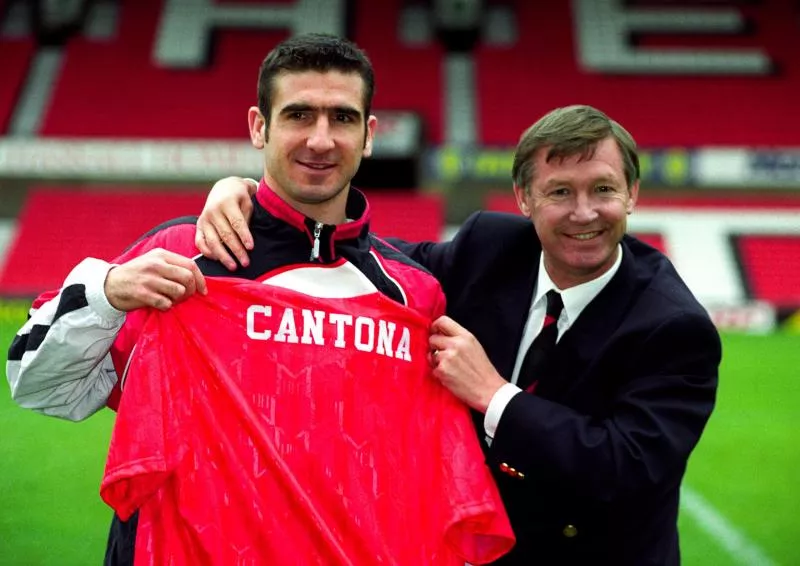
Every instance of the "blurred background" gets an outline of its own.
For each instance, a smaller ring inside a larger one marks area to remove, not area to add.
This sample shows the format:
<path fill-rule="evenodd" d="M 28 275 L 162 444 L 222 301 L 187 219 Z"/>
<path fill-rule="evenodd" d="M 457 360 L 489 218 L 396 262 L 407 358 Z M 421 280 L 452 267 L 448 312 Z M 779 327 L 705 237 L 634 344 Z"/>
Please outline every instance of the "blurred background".
<path fill-rule="evenodd" d="M 153 225 L 176 216 L 199 213 L 212 182 L 227 175 L 261 176 L 260 154 L 249 145 L 246 112 L 255 103 L 258 66 L 270 48 L 293 33 L 323 31 L 346 35 L 364 48 L 375 66 L 377 82 L 374 109 L 380 122 L 374 156 L 363 164 L 354 184 L 369 191 L 376 233 L 413 239 L 447 239 L 471 212 L 482 208 L 513 211 L 510 171 L 514 147 L 522 131 L 552 108 L 578 103 L 597 106 L 626 127 L 640 144 L 643 169 L 640 203 L 629 222 L 629 230 L 665 252 L 721 328 L 725 350 L 717 409 L 690 463 L 683 492 L 680 524 L 685 565 L 800 565 L 797 473 L 800 453 L 794 433 L 800 426 L 800 77 L 800 2 L 793 0 L 427 0 L 0 0 L 0 352 L 5 352 L 36 294 L 59 286 L 72 266 L 86 255 L 110 259 Z M 111 514 L 97 495 L 113 416 L 108 411 L 76 424 L 32 414 L 13 405 L 5 380 L 0 381 L 0 564 L 100 564 Z"/>

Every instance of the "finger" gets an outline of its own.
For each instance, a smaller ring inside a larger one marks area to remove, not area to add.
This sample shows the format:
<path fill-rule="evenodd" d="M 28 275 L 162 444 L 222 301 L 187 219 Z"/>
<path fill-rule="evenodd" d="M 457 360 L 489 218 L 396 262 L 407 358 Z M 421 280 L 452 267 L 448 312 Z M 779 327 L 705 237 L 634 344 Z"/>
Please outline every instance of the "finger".
<path fill-rule="evenodd" d="M 431 329 L 432 334 L 441 334 L 445 336 L 454 336 L 467 333 L 466 329 L 449 317 L 445 315 L 438 317 L 432 324 Z"/>
<path fill-rule="evenodd" d="M 450 337 L 440 334 L 432 334 L 429 338 L 429 347 L 431 352 L 438 351 L 438 356 L 440 356 L 452 346 Z"/>
<path fill-rule="evenodd" d="M 241 208 L 237 208 L 232 211 L 232 215 L 227 217 L 231 226 L 246 249 L 253 250 L 253 240 L 252 235 L 249 229 L 249 219 L 252 217 L 253 207 L 252 201 L 248 199 L 240 203 Z"/>
<path fill-rule="evenodd" d="M 195 261 L 193 259 L 171 253 L 165 260 L 173 265 L 166 267 L 162 274 L 164 277 L 183 284 L 186 288 L 185 297 L 193 295 L 196 291 L 202 294 L 207 294 L 207 288 L 205 278 Z"/>
<path fill-rule="evenodd" d="M 211 219 L 220 238 L 243 266 L 248 265 L 249 259 L 243 237 L 245 231 L 248 238 L 250 236 L 246 221 L 239 206 L 238 201 L 224 207 L 221 214 L 213 216 Z"/>
<path fill-rule="evenodd" d="M 196 227 L 195 238 L 195 245 L 198 250 L 203 256 L 207 257 L 211 257 L 212 253 L 209 247 L 207 246 L 204 235 L 202 231 L 199 226 L 199 221 Z"/>
<path fill-rule="evenodd" d="M 203 226 L 203 235 L 210 252 L 209 258 L 219 260 L 229 271 L 236 271 L 237 265 L 233 258 L 228 252 L 219 237 L 215 228 L 211 224 Z"/>
<path fill-rule="evenodd" d="M 198 292 L 203 295 L 207 295 L 208 291 L 206 281 L 204 276 L 200 270 L 196 263 L 192 262 L 192 267 L 191 271 L 195 282 L 195 287 Z"/>
<path fill-rule="evenodd" d="M 148 293 L 169 299 L 172 303 L 179 301 L 187 296 L 187 287 L 181 283 L 172 279 L 160 278 L 155 278 L 145 283 Z"/>
<path fill-rule="evenodd" d="M 429 351 L 427 354 L 427 358 L 428 364 L 432 367 L 436 367 L 438 364 L 438 350 L 432 350 L 434 351 Z"/>

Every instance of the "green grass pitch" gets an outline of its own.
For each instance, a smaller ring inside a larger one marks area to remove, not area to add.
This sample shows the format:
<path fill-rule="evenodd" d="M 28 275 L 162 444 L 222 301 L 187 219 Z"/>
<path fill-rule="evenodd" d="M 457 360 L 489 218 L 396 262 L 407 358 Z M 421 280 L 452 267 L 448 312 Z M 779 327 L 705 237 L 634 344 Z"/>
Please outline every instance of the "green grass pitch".
<path fill-rule="evenodd" d="M 691 566 L 728 566 L 755 564 L 759 561 L 743 550 L 755 548 L 768 564 L 791 566 L 800 564 L 797 538 L 800 533 L 800 481 L 800 451 L 796 434 L 800 427 L 800 336 L 786 333 L 768 336 L 724 335 L 724 355 L 717 408 L 690 463 L 685 485 L 706 502 L 727 527 L 721 529 L 715 521 L 684 506 L 680 518 L 683 564 Z M 0 564 L 8 566 L 35 566 L 40 565 L 79 566 L 101 564 L 111 512 L 97 495 L 114 414 L 106 411 L 80 423 L 70 423 L 32 413 L 12 404 L 5 378 L 0 381 L 0 486 Z M 0 353 L 5 354 L 16 329 L 23 323 L 26 303 L 0 303 Z"/>

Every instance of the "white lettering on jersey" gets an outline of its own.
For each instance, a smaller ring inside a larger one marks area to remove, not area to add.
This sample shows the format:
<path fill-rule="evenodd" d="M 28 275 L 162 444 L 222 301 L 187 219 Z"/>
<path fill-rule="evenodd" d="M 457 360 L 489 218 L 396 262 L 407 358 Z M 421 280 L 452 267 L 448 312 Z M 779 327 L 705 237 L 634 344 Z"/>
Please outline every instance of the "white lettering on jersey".
<path fill-rule="evenodd" d="M 278 330 L 273 339 L 278 342 L 298 343 L 299 339 L 298 339 L 294 315 L 294 310 L 290 308 L 285 308 Z"/>
<path fill-rule="evenodd" d="M 329 322 L 336 325 L 336 339 L 333 345 L 339 348 L 344 348 L 346 344 L 344 338 L 344 325 L 351 326 L 353 321 L 351 315 L 332 313 L 329 314 Z"/>
<path fill-rule="evenodd" d="M 333 333 L 334 338 L 333 345 L 338 348 L 354 347 L 359 350 L 411 362 L 412 358 L 410 351 L 411 341 L 409 328 L 393 322 L 362 316 L 354 317 L 349 314 L 302 309 L 298 318 L 294 308 L 287 307 L 282 309 L 276 332 L 270 329 L 278 318 L 278 312 L 273 317 L 273 308 L 269 305 L 250 305 L 246 312 L 246 331 L 250 339 L 264 341 L 270 340 L 286 343 L 299 343 L 324 347 L 326 334 Z M 303 326 L 298 331 L 298 322 Z"/>
<path fill-rule="evenodd" d="M 389 356 L 393 356 L 392 346 L 392 342 L 396 328 L 396 324 L 392 322 L 387 322 L 383 320 L 379 320 L 379 325 L 377 349 L 376 348 L 377 353 Z"/>
<path fill-rule="evenodd" d="M 260 331 L 256 331 L 255 324 L 256 315 L 260 314 L 267 317 L 271 316 L 271 307 L 267 305 L 252 305 L 248 307 L 247 314 L 247 333 L 250 338 L 256 340 L 269 340 L 271 337 L 271 331 L 267 330 Z"/>
<path fill-rule="evenodd" d="M 370 352 L 374 350 L 375 334 L 375 321 L 369 318 L 360 316 L 356 318 L 355 327 L 355 345 L 358 350 Z"/>
<path fill-rule="evenodd" d="M 312 311 L 308 309 L 302 309 L 303 323 L 303 335 L 301 339 L 301 343 L 306 344 L 324 345 L 324 342 L 322 326 L 324 321 L 325 315 L 324 311 L 316 310 Z"/>

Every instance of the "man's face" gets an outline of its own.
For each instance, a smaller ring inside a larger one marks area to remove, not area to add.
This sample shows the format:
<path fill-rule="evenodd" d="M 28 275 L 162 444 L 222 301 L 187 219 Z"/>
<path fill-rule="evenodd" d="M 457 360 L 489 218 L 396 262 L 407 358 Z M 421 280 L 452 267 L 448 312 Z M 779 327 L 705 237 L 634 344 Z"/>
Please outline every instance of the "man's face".
<path fill-rule="evenodd" d="M 633 209 L 638 193 L 638 181 L 628 190 L 621 153 L 614 139 L 609 137 L 599 143 L 592 158 L 580 162 L 579 154 L 562 160 L 555 158 L 548 163 L 545 159 L 549 148 L 540 148 L 534 156 L 534 174 L 529 192 L 515 185 L 514 190 L 518 205 L 524 214 L 530 217 L 543 247 L 545 266 L 551 278 L 559 288 L 565 289 L 596 278 L 609 269 L 616 259 L 616 247 L 626 230 L 626 217 Z"/>
<path fill-rule="evenodd" d="M 257 108 L 250 108 L 250 128 L 253 145 L 265 152 L 265 180 L 274 191 L 300 211 L 327 222 L 343 221 L 344 207 L 350 182 L 357 171 L 362 158 L 371 155 L 373 134 L 378 120 L 374 116 L 366 117 L 363 105 L 363 79 L 356 73 L 306 71 L 282 73 L 275 78 L 269 129 L 265 130 L 265 123 Z M 338 211 L 334 220 L 328 213 L 333 210 Z"/>

